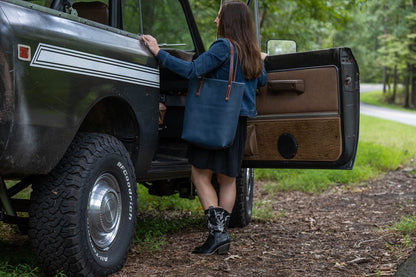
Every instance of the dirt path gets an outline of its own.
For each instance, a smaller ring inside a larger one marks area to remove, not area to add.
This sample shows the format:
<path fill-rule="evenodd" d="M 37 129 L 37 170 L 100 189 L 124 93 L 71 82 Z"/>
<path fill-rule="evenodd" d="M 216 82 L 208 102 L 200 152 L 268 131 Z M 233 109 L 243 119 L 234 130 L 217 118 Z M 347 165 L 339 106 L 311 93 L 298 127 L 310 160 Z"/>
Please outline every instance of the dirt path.
<path fill-rule="evenodd" d="M 191 249 L 204 241 L 206 230 L 202 228 L 191 228 L 178 233 L 168 235 L 168 242 L 162 250 L 149 252 L 133 249 L 123 270 L 113 276 L 392 276 L 399 266 L 411 253 L 415 245 L 415 236 L 408 241 L 384 228 L 398 222 L 403 215 L 415 215 L 416 195 L 416 176 L 414 172 L 396 171 L 388 174 L 382 179 L 353 187 L 337 187 L 318 195 L 312 195 L 299 192 L 288 192 L 280 193 L 268 199 L 261 183 L 256 183 L 255 198 L 270 202 L 274 211 L 282 215 L 273 222 L 252 222 L 248 227 L 240 229 L 231 229 L 232 245 L 229 254 L 224 256 L 215 255 L 203 257 L 190 254 Z"/>

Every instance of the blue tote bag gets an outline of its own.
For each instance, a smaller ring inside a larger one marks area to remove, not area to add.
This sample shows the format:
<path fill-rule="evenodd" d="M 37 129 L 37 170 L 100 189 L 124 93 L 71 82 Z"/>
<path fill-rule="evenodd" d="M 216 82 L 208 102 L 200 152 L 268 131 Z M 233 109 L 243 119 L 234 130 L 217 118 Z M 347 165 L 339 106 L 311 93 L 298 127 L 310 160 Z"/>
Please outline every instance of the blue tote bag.
<path fill-rule="evenodd" d="M 182 134 L 182 139 L 199 146 L 210 149 L 220 149 L 230 147 L 234 139 L 236 133 L 244 90 L 245 83 L 235 82 L 235 77 L 237 62 L 233 71 L 234 61 L 234 47 L 230 41 L 230 60 L 229 79 L 225 80 L 209 78 L 194 78 L 190 80 L 189 85 L 186 103 Z"/>

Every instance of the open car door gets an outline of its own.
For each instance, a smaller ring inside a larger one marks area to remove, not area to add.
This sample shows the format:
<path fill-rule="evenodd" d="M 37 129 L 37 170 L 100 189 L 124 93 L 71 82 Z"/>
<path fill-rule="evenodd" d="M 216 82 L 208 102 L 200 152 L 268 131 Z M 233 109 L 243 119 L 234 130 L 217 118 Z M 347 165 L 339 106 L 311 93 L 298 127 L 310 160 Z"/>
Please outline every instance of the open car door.
<path fill-rule="evenodd" d="M 243 166 L 257 168 L 311 168 L 334 169 L 352 169 L 355 159 L 358 141 L 359 123 L 359 70 L 350 48 L 335 48 L 324 50 L 294 53 L 282 55 L 268 56 L 265 61 L 268 81 L 266 86 L 260 89 L 256 99 L 258 117 L 248 121 L 246 151 Z"/>

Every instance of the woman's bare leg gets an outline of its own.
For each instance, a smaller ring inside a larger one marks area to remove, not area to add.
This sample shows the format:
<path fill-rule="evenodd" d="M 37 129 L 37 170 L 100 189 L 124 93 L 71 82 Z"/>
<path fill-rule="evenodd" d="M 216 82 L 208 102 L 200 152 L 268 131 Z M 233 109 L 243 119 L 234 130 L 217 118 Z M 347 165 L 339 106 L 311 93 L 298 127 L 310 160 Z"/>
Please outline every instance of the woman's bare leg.
<path fill-rule="evenodd" d="M 192 181 L 196 188 L 199 199 L 204 210 L 206 210 L 210 207 L 218 207 L 218 197 L 216 192 L 211 182 L 212 175 L 212 171 L 208 169 L 199 169 L 193 166 L 192 165 L 191 173 L 191 177 Z"/>
<path fill-rule="evenodd" d="M 225 254 L 228 252 L 230 245 L 230 238 L 226 229 L 230 218 L 230 214 L 228 210 L 232 211 L 235 199 L 235 178 L 231 178 L 221 174 L 217 174 L 217 178 L 220 185 L 221 202 L 224 207 L 218 207 L 218 196 L 211 182 L 213 172 L 211 170 L 203 169 L 199 169 L 192 166 L 191 177 L 192 181 L 196 187 L 199 198 L 202 206 L 205 211 L 205 215 L 207 220 L 207 224 L 210 231 L 208 237 L 203 245 L 195 248 L 192 253 L 195 254 L 210 255 L 216 253 L 221 254 Z"/>
<path fill-rule="evenodd" d="M 219 202 L 219 206 L 226 210 L 227 212 L 231 213 L 233 209 L 235 201 L 236 195 L 236 178 L 227 176 L 226 175 L 217 173 L 217 179 L 220 185 Z"/>

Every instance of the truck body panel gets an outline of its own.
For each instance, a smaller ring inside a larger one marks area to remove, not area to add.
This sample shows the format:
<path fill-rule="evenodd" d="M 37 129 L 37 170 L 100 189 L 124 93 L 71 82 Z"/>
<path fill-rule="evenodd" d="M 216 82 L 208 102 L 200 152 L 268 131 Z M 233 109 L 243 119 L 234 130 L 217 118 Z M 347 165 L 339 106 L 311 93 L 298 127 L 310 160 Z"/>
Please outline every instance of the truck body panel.
<path fill-rule="evenodd" d="M 11 113 L 8 120 L 3 120 L 5 128 L 10 125 L 10 132 L 2 132 L 1 139 L 4 148 L 0 157 L 0 171 L 2 176 L 24 176 L 32 174 L 46 174 L 59 162 L 81 125 L 88 112 L 98 103 L 109 97 L 122 99 L 134 114 L 139 127 L 139 132 L 125 132 L 126 139 L 138 141 L 139 160 L 134 161 L 141 176 L 148 168 L 157 144 L 157 127 L 159 90 L 159 74 L 156 62 L 140 44 L 136 38 L 113 32 L 91 25 L 2 1 L 2 20 L 8 19 L 8 32 L 1 35 L 2 45 L 12 46 L 12 52 L 7 55 L 9 70 L 12 74 L 7 80 L 13 79 L 12 92 L 9 87 L 6 92 L 14 94 L 14 106 L 4 110 Z M 31 61 L 18 59 L 18 45 L 24 45 L 31 50 Z"/>

